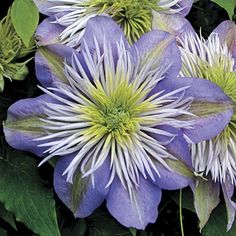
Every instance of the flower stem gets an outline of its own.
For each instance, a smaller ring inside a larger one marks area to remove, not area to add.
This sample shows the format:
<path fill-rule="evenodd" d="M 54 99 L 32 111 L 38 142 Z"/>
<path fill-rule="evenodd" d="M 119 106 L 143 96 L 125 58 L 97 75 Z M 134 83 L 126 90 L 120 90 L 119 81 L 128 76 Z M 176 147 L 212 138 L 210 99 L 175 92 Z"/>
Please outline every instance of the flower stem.
<path fill-rule="evenodd" d="M 182 190 L 181 188 L 179 195 L 179 214 L 180 222 L 181 232 L 181 236 L 184 236 L 183 219 L 182 214 Z"/>

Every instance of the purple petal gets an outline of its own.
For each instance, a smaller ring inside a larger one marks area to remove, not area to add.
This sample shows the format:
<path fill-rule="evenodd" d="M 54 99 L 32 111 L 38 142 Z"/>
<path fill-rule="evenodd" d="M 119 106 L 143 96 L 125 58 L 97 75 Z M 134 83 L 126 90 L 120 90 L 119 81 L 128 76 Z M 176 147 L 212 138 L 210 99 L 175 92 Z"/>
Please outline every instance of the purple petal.
<path fill-rule="evenodd" d="M 233 114 L 232 103 L 231 99 L 217 86 L 209 81 L 204 79 L 194 78 L 177 78 L 173 79 L 165 79 L 160 82 L 157 85 L 149 95 L 156 93 L 163 90 L 167 93 L 186 86 L 190 86 L 185 92 L 185 97 L 191 97 L 194 99 L 190 111 L 198 117 L 189 117 L 188 120 L 191 119 L 196 123 L 192 127 L 192 129 L 183 129 L 184 134 L 193 142 L 196 143 L 204 140 L 208 140 L 214 137 L 223 131 L 225 127 L 229 122 Z"/>
<path fill-rule="evenodd" d="M 161 192 L 160 188 L 154 185 L 147 180 L 140 176 L 140 185 L 138 188 L 133 190 L 133 197 L 131 202 L 129 194 L 117 178 L 112 183 L 110 191 L 107 197 L 107 207 L 112 216 L 116 218 L 120 223 L 127 227 L 133 227 L 139 229 L 144 229 L 148 223 L 153 223 L 156 221 L 158 214 L 158 206 L 160 202 L 161 198 Z"/>
<path fill-rule="evenodd" d="M 77 172 L 73 184 L 66 182 L 66 176 L 62 175 L 65 170 L 69 165 L 73 159 L 74 155 L 73 156 L 61 157 L 59 161 L 57 162 L 54 173 L 54 187 L 56 192 L 58 196 L 65 205 L 74 213 L 75 217 L 83 218 L 89 216 L 94 210 L 100 206 L 108 194 L 109 188 L 105 188 L 109 180 L 109 176 L 110 172 L 109 166 L 108 159 L 103 164 L 94 174 L 94 188 L 90 177 L 82 178 L 78 170 Z"/>
<path fill-rule="evenodd" d="M 95 44 L 94 39 L 96 39 L 101 50 L 102 53 L 104 45 L 104 39 L 105 41 L 105 46 L 106 46 L 110 45 L 113 51 L 113 55 L 116 59 L 117 55 L 117 41 L 118 43 L 122 40 L 124 43 L 125 47 L 128 47 L 128 43 L 125 37 L 123 32 L 119 26 L 119 25 L 115 23 L 112 19 L 112 18 L 104 16 L 95 16 L 88 21 L 81 45 L 81 51 L 85 50 L 86 46 L 85 44 L 88 44 L 87 45 L 90 50 L 91 51 L 95 50 Z"/>
<path fill-rule="evenodd" d="M 71 61 L 72 55 L 74 51 L 73 49 L 67 46 L 63 45 L 55 44 L 56 45 L 52 45 L 45 47 L 40 47 L 37 51 L 35 57 L 35 64 L 36 74 L 37 78 L 41 84 L 45 87 L 50 87 L 52 86 L 54 82 L 62 82 L 67 83 L 67 80 L 64 73 L 64 64 L 65 60 L 67 61 Z"/>
<path fill-rule="evenodd" d="M 167 126 L 158 126 L 158 129 L 164 130 L 175 135 L 176 135 L 174 139 L 165 146 L 168 152 L 178 159 L 177 163 L 180 168 L 181 165 L 184 171 L 183 173 L 179 172 L 173 169 L 172 172 L 159 163 L 155 161 L 155 165 L 160 175 L 160 178 L 155 172 L 154 175 L 155 180 L 154 184 L 158 185 L 160 188 L 170 190 L 180 189 L 189 185 L 193 181 L 192 174 L 188 175 L 185 175 L 185 170 L 186 171 L 191 173 L 191 169 L 192 169 L 190 153 L 189 147 L 187 143 L 183 137 L 181 132 L 177 129 Z M 157 140 L 165 143 L 166 142 L 170 141 L 170 138 L 165 136 L 152 133 L 151 136 Z"/>
<path fill-rule="evenodd" d="M 153 12 L 153 18 L 152 29 L 162 30 L 170 33 L 181 39 L 183 35 L 190 32 L 194 32 L 194 30 L 190 22 L 185 18 L 181 15 L 177 14 L 171 15 L 173 14 L 166 14 L 155 12 Z"/>
<path fill-rule="evenodd" d="M 145 34 L 130 48 L 131 54 L 132 54 L 134 59 L 134 64 L 141 55 L 141 58 L 147 57 L 152 54 L 154 53 L 156 58 L 157 63 L 159 63 L 162 68 L 168 67 L 167 68 L 169 69 L 165 72 L 167 77 L 172 76 L 177 76 L 181 67 L 181 58 L 180 53 L 174 36 L 166 32 L 158 30 L 154 30 L 154 31 Z M 175 55 L 174 57 L 172 56 Z"/>
<path fill-rule="evenodd" d="M 235 218 L 236 208 L 236 204 L 232 199 L 234 192 L 234 186 L 228 179 L 224 182 L 226 183 L 222 183 L 222 189 L 225 201 L 227 212 L 228 223 L 227 226 L 227 230 L 228 232 L 231 228 L 234 222 Z"/>
<path fill-rule="evenodd" d="M 184 16 L 186 16 L 189 12 L 190 11 L 193 4 L 193 0 L 183 0 L 178 3 L 178 5 L 183 9 L 179 12 Z"/>
<path fill-rule="evenodd" d="M 33 0 L 37 7 L 40 13 L 47 15 L 50 15 L 49 9 L 54 6 L 54 4 L 48 0 Z"/>
<path fill-rule="evenodd" d="M 227 44 L 230 51 L 232 55 L 235 60 L 235 69 L 236 67 L 236 26 L 234 22 L 229 20 L 225 21 L 224 21 L 215 28 L 211 35 L 215 34 L 219 34 L 218 35 L 222 43 L 226 43 Z"/>
<path fill-rule="evenodd" d="M 51 44 L 55 44 L 60 42 L 60 35 L 61 33 L 64 29 L 65 28 L 59 25 L 60 24 L 52 23 L 55 19 L 51 17 L 48 17 L 40 24 L 39 25 L 36 32 L 36 37 L 38 45 L 43 46 L 49 45 Z"/>
<path fill-rule="evenodd" d="M 37 146 L 39 143 L 33 140 L 43 135 L 44 131 L 39 127 L 40 120 L 38 119 L 44 115 L 44 109 L 45 104 L 43 103 L 52 101 L 51 97 L 47 95 L 43 95 L 38 97 L 30 99 L 26 99 L 20 100 L 10 106 L 8 110 L 7 119 L 4 125 L 4 132 L 6 140 L 10 146 L 16 149 L 26 151 L 32 152 L 38 156 L 43 156 L 44 154 L 45 148 L 39 147 Z"/>

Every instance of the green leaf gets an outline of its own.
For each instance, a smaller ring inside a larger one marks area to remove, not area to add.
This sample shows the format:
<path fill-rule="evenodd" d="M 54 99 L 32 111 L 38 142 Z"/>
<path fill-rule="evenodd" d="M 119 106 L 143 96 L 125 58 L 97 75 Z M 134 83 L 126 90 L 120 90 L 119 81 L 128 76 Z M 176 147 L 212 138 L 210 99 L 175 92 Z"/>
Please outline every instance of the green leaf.
<path fill-rule="evenodd" d="M 134 228 L 129 228 L 130 233 L 131 231 L 132 236 L 136 236 L 137 232 L 138 231 Z"/>
<path fill-rule="evenodd" d="M 207 222 L 210 216 L 213 209 L 218 205 L 220 201 L 219 196 L 219 185 L 214 183 L 209 179 L 207 181 L 202 179 L 199 179 L 196 188 L 195 186 L 194 197 L 194 204 L 196 211 L 197 214 L 200 221 L 199 228 L 200 226 L 200 232 Z"/>
<path fill-rule="evenodd" d="M 195 211 L 193 201 L 193 194 L 191 190 L 189 189 L 191 188 L 184 188 L 182 191 L 182 206 L 183 208 L 193 212 L 195 213 Z M 170 192 L 170 196 L 179 206 L 179 191 L 172 191 Z"/>
<path fill-rule="evenodd" d="M 230 19 L 232 20 L 232 18 L 234 14 L 234 9 L 236 6 L 236 1 L 234 0 L 212 0 L 210 1 L 214 2 L 226 10 L 228 14 Z"/>
<path fill-rule="evenodd" d="M 132 236 L 132 234 L 129 229 L 126 228 L 121 225 L 114 219 L 105 212 L 104 212 L 99 209 L 88 218 L 89 236 Z"/>
<path fill-rule="evenodd" d="M 214 210 L 208 222 L 204 228 L 203 229 L 202 236 L 235 236 L 236 234 L 236 224 L 233 225 L 230 231 L 226 232 L 227 226 L 227 217 L 226 213 L 225 206 L 221 205 Z"/>
<path fill-rule="evenodd" d="M 7 153 L 6 158 L 0 158 L 0 171 L 1 175 L 0 182 L 0 189 L 4 189 L 4 191 L 0 191 L 0 202 L 2 202 L 7 210 L 14 213 L 17 221 L 21 221 L 23 223 L 30 229 L 41 236 L 47 236 L 51 235 L 56 236 L 60 235 L 57 222 L 55 208 L 55 200 L 54 202 L 52 191 L 44 187 L 44 184 L 37 172 L 37 166 L 35 160 L 19 153 L 20 152 L 12 151 Z"/>
<path fill-rule="evenodd" d="M 71 227 L 70 228 L 66 228 L 62 229 L 62 236 L 84 236 L 86 232 L 87 227 L 86 225 L 86 221 L 82 219 L 79 219 L 78 222 Z"/>
<path fill-rule="evenodd" d="M 12 226 L 15 230 L 17 230 L 16 225 L 14 220 L 14 216 L 11 212 L 7 211 L 2 203 L 0 203 L 0 218 L 1 218 L 6 222 Z"/>
<path fill-rule="evenodd" d="M 8 236 L 7 232 L 3 229 L 1 227 L 0 229 L 0 236 Z"/>
<path fill-rule="evenodd" d="M 39 13 L 37 8 L 33 1 L 34 0 L 15 0 L 12 6 L 11 13 L 11 17 L 13 25 L 18 35 L 19 35 L 23 42 L 26 47 L 29 47 L 33 35 L 36 29 L 39 22 Z"/>

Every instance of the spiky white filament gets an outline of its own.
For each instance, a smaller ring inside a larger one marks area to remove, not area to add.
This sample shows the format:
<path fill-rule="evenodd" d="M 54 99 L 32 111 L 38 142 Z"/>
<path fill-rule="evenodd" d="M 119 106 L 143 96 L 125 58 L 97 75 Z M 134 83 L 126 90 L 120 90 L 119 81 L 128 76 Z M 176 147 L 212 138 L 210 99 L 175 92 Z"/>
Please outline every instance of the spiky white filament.
<path fill-rule="evenodd" d="M 231 137 L 227 145 L 222 138 L 218 137 L 214 139 L 196 144 L 191 144 L 191 150 L 192 160 L 195 171 L 200 172 L 204 172 L 206 176 L 210 173 L 212 177 L 213 181 L 218 182 L 224 183 L 228 176 L 231 180 L 232 184 L 236 184 L 236 141 Z"/>
<path fill-rule="evenodd" d="M 79 168 L 83 174 L 83 177 L 90 176 L 94 177 L 94 173 L 104 162 L 108 157 L 110 161 L 110 179 L 107 186 L 111 184 L 115 176 L 118 176 L 124 187 L 131 191 L 132 188 L 139 185 L 139 178 L 140 174 L 146 178 L 149 176 L 154 182 L 154 173 L 160 175 L 155 166 L 156 161 L 160 163 L 167 168 L 170 169 L 166 163 L 164 158 L 175 158 L 167 152 L 165 145 L 174 139 L 175 135 L 156 127 L 159 125 L 168 125 L 178 128 L 191 128 L 192 122 L 186 121 L 178 120 L 178 116 L 183 115 L 193 115 L 188 110 L 193 98 L 184 98 L 184 92 L 188 87 L 181 88 L 167 94 L 162 91 L 149 97 L 145 95 L 137 102 L 137 106 L 146 102 L 150 103 L 154 110 L 144 111 L 140 110 L 134 118 L 139 120 L 137 130 L 124 136 L 121 135 L 115 138 L 101 127 L 96 125 L 86 110 L 86 107 L 97 107 L 98 102 L 91 93 L 91 88 L 100 87 L 105 93 L 109 97 L 117 87 L 125 81 L 132 86 L 134 92 L 139 91 L 144 94 L 148 94 L 157 84 L 161 79 L 166 70 L 159 65 L 157 69 L 153 69 L 153 64 L 158 65 L 157 59 L 151 59 L 144 64 L 140 57 L 134 65 L 132 55 L 126 50 L 123 42 L 117 43 L 118 59 L 116 63 L 113 58 L 113 52 L 110 46 L 106 44 L 106 40 L 104 38 L 104 51 L 102 54 L 95 37 L 94 40 L 96 50 L 92 56 L 85 42 L 85 49 L 83 56 L 90 74 L 93 80 L 89 78 L 87 73 L 76 55 L 73 55 L 72 61 L 72 65 L 65 64 L 65 73 L 67 80 L 67 84 L 63 83 L 56 83 L 54 88 L 41 88 L 44 92 L 55 99 L 55 103 L 46 103 L 45 113 L 46 117 L 42 119 L 47 135 L 36 140 L 42 142 L 39 146 L 48 148 L 45 152 L 48 156 L 40 163 L 42 164 L 54 156 L 63 156 L 73 154 L 75 157 L 63 173 L 67 175 L 67 181 L 72 182 L 75 171 Z M 166 142 L 157 141 L 153 136 L 160 135 L 168 137 Z M 87 132 L 94 127 L 100 131 L 93 129 L 93 132 Z M 124 89 L 124 96 L 126 92 Z"/>
<path fill-rule="evenodd" d="M 234 65 L 234 61 L 230 52 L 226 44 L 221 42 L 219 38 L 218 34 L 213 34 L 206 40 L 202 37 L 200 37 L 195 33 L 190 32 L 185 34 L 184 36 L 179 39 L 180 47 L 183 65 L 179 76 L 201 77 L 202 64 L 206 64 L 212 67 L 219 67 L 226 71 L 233 71 Z"/>

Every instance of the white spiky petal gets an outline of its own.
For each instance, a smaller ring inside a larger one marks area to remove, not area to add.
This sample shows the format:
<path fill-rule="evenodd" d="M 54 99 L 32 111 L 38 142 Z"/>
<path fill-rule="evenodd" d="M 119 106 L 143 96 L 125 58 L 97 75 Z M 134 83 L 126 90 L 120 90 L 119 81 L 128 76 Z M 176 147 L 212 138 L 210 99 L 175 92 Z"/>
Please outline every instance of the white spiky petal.
<path fill-rule="evenodd" d="M 235 102 L 236 90 L 235 83 L 236 85 L 236 76 L 234 70 L 234 60 L 226 44 L 220 41 L 218 34 L 211 34 L 207 41 L 206 40 L 194 33 L 188 33 L 179 40 L 183 65 L 180 74 L 181 77 L 193 77 L 206 78 L 220 86 L 222 85 L 222 88 L 227 95 Z M 197 144 L 191 144 L 191 153 L 193 166 L 195 171 L 206 176 L 210 173 L 212 177 L 213 181 L 224 183 L 228 177 L 230 178 L 232 183 L 236 185 L 236 145 L 235 122 L 235 114 L 231 120 L 230 124 L 226 127 L 224 131 L 216 137 L 210 140 L 201 142 Z M 215 75 L 214 72 L 214 67 L 215 69 Z"/>
<path fill-rule="evenodd" d="M 46 104 L 45 113 L 46 117 L 41 120 L 46 124 L 42 127 L 48 134 L 36 140 L 42 142 L 39 146 L 48 148 L 44 153 L 48 155 L 41 164 L 55 156 L 63 156 L 71 154 L 75 156 L 73 160 L 64 172 L 67 176 L 67 181 L 72 182 L 75 171 L 79 168 L 85 177 L 91 175 L 93 180 L 93 174 L 104 162 L 108 157 L 110 162 L 110 179 L 107 186 L 111 184 L 115 176 L 119 177 L 124 187 L 130 191 L 134 186 L 138 186 L 140 173 L 145 178 L 149 177 L 154 180 L 153 173 L 159 174 L 154 163 L 158 162 L 170 170 L 164 158 L 175 158 L 167 152 L 165 145 L 176 137 L 174 135 L 155 126 L 162 125 L 167 125 L 178 128 L 190 128 L 193 122 L 178 120 L 178 115 L 192 115 L 188 111 L 193 98 L 184 98 L 184 94 L 187 87 L 181 88 L 167 94 L 162 91 L 149 97 L 146 96 L 156 85 L 161 80 L 165 70 L 160 66 L 152 68 L 158 64 L 156 57 L 144 62 L 139 58 L 137 63 L 133 63 L 130 53 L 126 50 L 123 42 L 117 43 L 117 47 L 119 58 L 115 67 L 111 48 L 104 42 L 104 53 L 101 55 L 97 40 L 93 39 L 96 46 L 95 55 L 92 57 L 87 47 L 83 54 L 93 82 L 88 77 L 76 55 L 73 56 L 71 66 L 65 63 L 65 73 L 68 83 L 56 83 L 54 88 L 41 88 L 44 92 L 54 98 L 56 102 Z M 129 94 L 133 96 L 128 97 L 127 104 L 136 96 L 140 96 L 132 107 L 136 112 L 132 116 L 128 116 L 128 122 L 121 120 L 119 128 L 115 131 L 107 129 L 107 125 L 99 123 L 99 117 L 94 119 L 94 114 L 100 114 L 103 104 L 112 104 L 116 101 L 123 101 Z M 155 134 L 166 136 L 169 140 L 165 143 L 158 141 L 150 135 Z M 114 92 L 125 85 L 119 98 L 114 97 Z M 99 93 L 105 94 L 100 98 Z"/>

